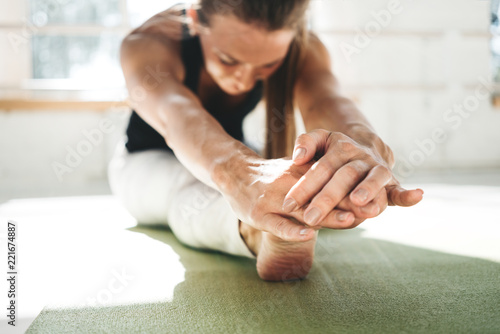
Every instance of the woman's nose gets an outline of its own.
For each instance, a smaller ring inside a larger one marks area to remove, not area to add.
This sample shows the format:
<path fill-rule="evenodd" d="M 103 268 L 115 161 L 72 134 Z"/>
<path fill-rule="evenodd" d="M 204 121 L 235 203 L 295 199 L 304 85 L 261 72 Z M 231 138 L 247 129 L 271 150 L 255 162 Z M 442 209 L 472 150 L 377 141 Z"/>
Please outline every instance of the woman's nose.
<path fill-rule="evenodd" d="M 244 91 L 250 90 L 254 85 L 255 83 L 255 77 L 253 71 L 253 70 L 250 65 L 242 65 L 235 73 L 237 84 L 238 89 Z"/>

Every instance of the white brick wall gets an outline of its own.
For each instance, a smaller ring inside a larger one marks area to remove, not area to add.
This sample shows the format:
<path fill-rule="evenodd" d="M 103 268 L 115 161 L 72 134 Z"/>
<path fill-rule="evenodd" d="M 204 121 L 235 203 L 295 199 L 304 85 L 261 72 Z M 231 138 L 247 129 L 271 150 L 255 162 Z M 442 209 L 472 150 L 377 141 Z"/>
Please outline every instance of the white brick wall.
<path fill-rule="evenodd" d="M 489 99 L 483 99 L 468 118 L 461 117 L 461 124 L 455 127 L 457 121 L 445 121 L 446 112 L 456 104 L 461 104 L 469 97 L 474 95 L 474 88 L 480 84 L 479 77 L 491 80 L 489 21 L 489 1 L 473 0 L 442 0 L 438 1 L 388 0 L 315 0 L 313 6 L 312 25 L 328 48 L 333 58 L 333 68 L 347 95 L 355 97 L 359 105 L 383 138 L 390 144 L 399 160 L 403 162 L 416 159 L 422 149 L 417 144 L 432 136 L 432 131 L 441 127 L 448 137 L 445 141 L 436 145 L 431 154 L 426 154 L 423 162 L 411 165 L 413 170 L 434 169 L 500 167 L 500 111 L 491 107 Z M 392 14 L 381 29 L 373 31 L 369 44 L 365 45 L 356 42 L 362 32 L 376 23 L 373 13 L 388 12 L 391 3 L 399 14 Z M 357 48 L 356 53 L 349 53 L 346 44 Z"/>
<path fill-rule="evenodd" d="M 389 29 L 395 31 L 406 31 L 429 32 L 448 30 L 471 31 L 483 31 L 488 29 L 489 11 L 489 1 L 482 0 L 363 0 L 312 0 L 313 4 L 311 13 L 314 19 L 314 28 L 320 30 L 351 30 L 355 27 L 364 27 L 367 22 L 373 20 L 373 13 L 379 13 L 383 10 L 395 9 L 396 15 L 391 14 L 392 19 L 389 25 Z"/>
<path fill-rule="evenodd" d="M 0 192 L 5 188 L 15 188 L 22 185 L 29 186 L 52 186 L 61 187 L 81 184 L 90 181 L 105 180 L 107 164 L 119 139 L 123 136 L 129 114 L 128 110 L 101 113 L 78 111 L 36 112 L 30 111 L 0 112 Z M 83 132 L 95 133 L 94 129 L 100 129 L 100 123 L 104 120 L 109 121 L 111 131 L 93 136 L 93 144 Z M 69 161 L 75 165 L 71 165 L 66 161 L 70 151 L 76 151 L 81 157 L 81 162 L 74 158 Z M 70 170 L 58 173 L 54 167 L 54 162 L 67 166 Z M 83 152 L 88 155 L 81 155 L 77 152 Z"/>

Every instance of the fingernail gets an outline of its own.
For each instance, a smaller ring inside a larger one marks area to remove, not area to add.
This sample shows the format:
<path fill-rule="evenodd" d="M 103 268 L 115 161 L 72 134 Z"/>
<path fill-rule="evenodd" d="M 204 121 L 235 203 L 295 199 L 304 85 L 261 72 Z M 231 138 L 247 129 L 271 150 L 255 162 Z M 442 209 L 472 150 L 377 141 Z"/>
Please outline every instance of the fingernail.
<path fill-rule="evenodd" d="M 305 222 L 309 225 L 316 225 L 321 215 L 321 211 L 317 208 L 313 208 L 306 214 L 305 218 Z"/>
<path fill-rule="evenodd" d="M 368 196 L 369 195 L 367 190 L 362 188 L 357 190 L 353 193 L 353 196 L 360 201 L 364 202 L 365 201 L 367 200 Z"/>
<path fill-rule="evenodd" d="M 310 229 L 305 228 L 303 229 L 299 232 L 300 235 L 304 235 L 308 234 L 308 233 Z"/>
<path fill-rule="evenodd" d="M 284 203 L 282 209 L 285 212 L 292 212 L 297 206 L 297 202 L 292 198 L 288 198 Z"/>
<path fill-rule="evenodd" d="M 340 221 L 345 221 L 347 219 L 348 213 L 344 212 L 340 212 L 342 213 L 338 213 L 337 216 L 337 220 Z"/>
<path fill-rule="evenodd" d="M 301 147 L 297 149 L 294 152 L 293 156 L 293 160 L 295 160 L 303 158 L 305 156 L 306 150 L 303 148 Z"/>
<path fill-rule="evenodd" d="M 380 213 L 380 208 L 377 206 L 373 206 L 375 207 L 370 206 L 369 208 L 365 207 L 363 207 L 360 209 L 363 213 L 371 215 L 378 215 L 379 211 Z"/>
<path fill-rule="evenodd" d="M 361 206 L 360 211 L 366 214 L 370 214 L 373 209 L 372 207 L 362 207 Z"/>

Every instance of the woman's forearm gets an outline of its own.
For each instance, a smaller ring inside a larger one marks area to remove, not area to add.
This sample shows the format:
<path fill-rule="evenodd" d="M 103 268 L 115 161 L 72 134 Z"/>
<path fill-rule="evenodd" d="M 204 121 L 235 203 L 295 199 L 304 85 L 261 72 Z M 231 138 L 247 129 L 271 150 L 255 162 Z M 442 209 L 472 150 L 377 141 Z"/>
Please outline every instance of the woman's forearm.
<path fill-rule="evenodd" d="M 325 129 L 330 131 L 341 132 L 355 140 L 361 144 L 376 150 L 380 155 L 389 165 L 393 164 L 393 158 L 392 153 L 376 133 L 374 129 L 366 118 L 359 110 L 351 100 L 342 96 L 333 94 L 317 101 L 304 115 L 304 123 L 307 131 L 318 129 Z"/>
<path fill-rule="evenodd" d="M 165 138 L 167 143 L 172 149 L 180 161 L 201 181 L 214 188 L 221 191 L 226 190 L 237 179 L 241 180 L 241 174 L 250 158 L 256 158 L 257 154 L 243 144 L 226 133 L 222 127 L 213 116 L 191 100 L 177 96 L 173 98 L 166 97 L 161 104 L 160 113 L 165 131 Z"/>
<path fill-rule="evenodd" d="M 297 103 L 303 117 L 307 132 L 317 129 L 323 129 L 344 134 L 350 137 L 360 144 L 373 149 L 388 163 L 392 164 L 392 153 L 377 135 L 367 119 L 359 110 L 351 100 L 341 95 L 339 82 L 331 71 L 331 61 L 329 53 L 325 46 L 315 35 L 311 33 L 309 46 L 306 54 L 304 63 L 297 80 L 295 92 Z"/>
<path fill-rule="evenodd" d="M 327 96 L 321 97 L 316 100 L 315 104 L 310 107 L 306 112 L 304 116 L 304 121 L 307 132 L 317 128 L 323 128 L 333 131 L 345 133 L 350 131 L 351 126 L 356 125 L 362 125 L 368 128 L 372 128 L 365 116 L 362 114 L 350 99 L 338 95 L 328 94 Z"/>

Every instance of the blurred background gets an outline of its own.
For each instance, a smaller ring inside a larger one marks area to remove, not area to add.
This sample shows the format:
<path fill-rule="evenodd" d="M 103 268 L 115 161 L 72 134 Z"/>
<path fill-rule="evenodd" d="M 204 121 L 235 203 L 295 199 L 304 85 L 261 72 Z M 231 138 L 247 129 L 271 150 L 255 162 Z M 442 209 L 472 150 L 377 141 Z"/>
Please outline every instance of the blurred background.
<path fill-rule="evenodd" d="M 497 97 L 496 82 L 500 81 L 500 29 L 498 25 L 498 1 L 470 0 L 390 0 L 312 0 L 308 22 L 330 50 L 334 69 L 345 94 L 354 100 L 372 123 L 380 135 L 394 150 L 397 162 L 395 170 L 404 183 L 444 183 L 500 185 L 500 101 Z M 13 198 L 97 194 L 109 194 L 106 169 L 116 144 L 123 137 L 130 110 L 126 105 L 127 94 L 118 61 L 119 43 L 128 32 L 151 16 L 169 7 L 179 1 L 133 0 L 0 0 L 0 202 Z M 245 126 L 250 141 L 257 126 L 248 120 Z"/>

